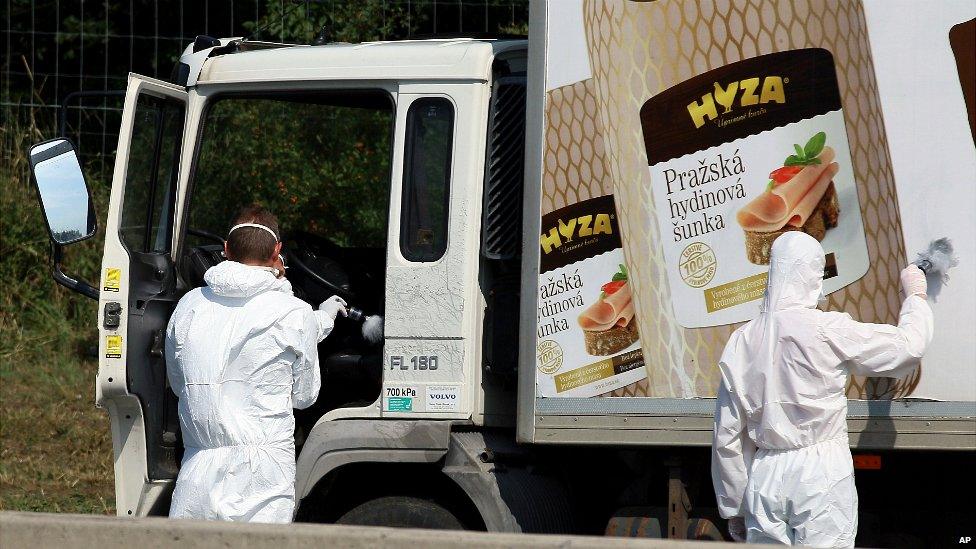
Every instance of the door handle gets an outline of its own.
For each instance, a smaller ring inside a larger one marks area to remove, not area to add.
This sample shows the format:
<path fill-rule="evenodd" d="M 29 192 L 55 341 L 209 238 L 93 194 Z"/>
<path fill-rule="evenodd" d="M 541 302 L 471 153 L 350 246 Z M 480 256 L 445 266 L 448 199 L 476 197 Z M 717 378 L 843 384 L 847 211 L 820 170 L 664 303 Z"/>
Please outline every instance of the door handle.
<path fill-rule="evenodd" d="M 162 358 L 164 351 L 165 329 L 159 329 L 153 333 L 153 336 L 150 348 L 150 355 L 157 358 Z"/>
<path fill-rule="evenodd" d="M 122 307 L 120 303 L 116 302 L 109 302 L 104 305 L 103 326 L 106 329 L 118 329 L 120 325 L 120 319 Z"/>

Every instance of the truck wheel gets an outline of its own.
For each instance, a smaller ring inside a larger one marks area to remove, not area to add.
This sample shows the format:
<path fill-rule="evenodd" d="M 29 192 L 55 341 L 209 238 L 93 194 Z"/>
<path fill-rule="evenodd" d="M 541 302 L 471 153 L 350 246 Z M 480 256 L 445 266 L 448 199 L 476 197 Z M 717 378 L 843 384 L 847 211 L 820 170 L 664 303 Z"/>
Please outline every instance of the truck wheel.
<path fill-rule="evenodd" d="M 464 526 L 451 512 L 436 503 L 422 499 L 404 496 L 387 496 L 368 501 L 355 507 L 343 515 L 336 521 L 338 524 L 433 529 L 450 529 L 463 530 Z"/>

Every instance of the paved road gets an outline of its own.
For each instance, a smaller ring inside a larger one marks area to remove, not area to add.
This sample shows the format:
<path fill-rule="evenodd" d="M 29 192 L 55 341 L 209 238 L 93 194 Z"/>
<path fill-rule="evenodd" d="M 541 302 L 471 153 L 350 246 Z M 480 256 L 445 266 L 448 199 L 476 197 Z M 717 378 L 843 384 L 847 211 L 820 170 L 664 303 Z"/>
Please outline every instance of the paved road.
<path fill-rule="evenodd" d="M 653 549 L 660 548 L 683 549 L 727 547 L 731 544 L 687 541 L 646 540 L 576 536 L 509 534 L 307 524 L 275 525 L 220 523 L 152 518 L 131 519 L 101 516 L 8 512 L 0 512 L 0 548 L 57 548 L 90 547 L 100 549 L 153 549 L 175 547 L 193 547 L 203 549 L 246 549 L 259 548 L 288 549 L 309 548 L 364 549 L 378 547 L 385 549 L 442 549 L 460 547 L 467 549 L 539 548 L 584 549 Z M 737 543 L 735 547 L 748 547 Z"/>

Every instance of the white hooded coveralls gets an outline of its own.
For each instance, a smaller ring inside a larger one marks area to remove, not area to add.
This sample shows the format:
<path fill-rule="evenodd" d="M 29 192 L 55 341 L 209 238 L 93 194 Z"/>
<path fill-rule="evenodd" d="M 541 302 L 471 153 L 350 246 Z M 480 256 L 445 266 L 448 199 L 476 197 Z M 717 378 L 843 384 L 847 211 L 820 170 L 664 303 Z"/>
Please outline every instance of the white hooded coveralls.
<path fill-rule="evenodd" d="M 846 422 L 847 402 L 845 388 L 848 374 L 893 377 L 902 377 L 918 365 L 933 333 L 933 315 L 925 299 L 914 294 L 903 301 L 897 326 L 856 322 L 846 313 L 821 311 L 815 308 L 822 293 L 824 251 L 817 240 L 796 230 L 777 237 L 772 247 L 768 284 L 759 316 L 733 332 L 719 363 L 722 379 L 718 394 L 713 443 L 712 478 L 721 517 L 744 517 L 748 542 L 794 544 L 827 547 L 853 547 L 857 528 L 857 499 Z"/>
<path fill-rule="evenodd" d="M 290 282 L 276 278 L 269 270 L 226 260 L 205 272 L 206 287 L 191 290 L 180 300 L 168 324 L 166 342 L 167 375 L 172 388 L 179 400 L 178 408 L 185 451 L 170 508 L 170 517 L 257 522 L 291 522 L 295 505 L 295 453 L 293 408 L 303 409 L 316 402 L 321 382 L 316 345 L 333 329 L 333 318 L 293 296 Z"/>

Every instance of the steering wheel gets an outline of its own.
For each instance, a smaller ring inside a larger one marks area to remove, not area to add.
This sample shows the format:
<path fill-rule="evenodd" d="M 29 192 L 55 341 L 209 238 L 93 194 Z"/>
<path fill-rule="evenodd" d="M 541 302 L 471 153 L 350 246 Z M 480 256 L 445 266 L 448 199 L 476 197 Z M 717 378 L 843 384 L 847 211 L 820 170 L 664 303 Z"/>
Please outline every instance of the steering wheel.
<path fill-rule="evenodd" d="M 331 295 L 338 295 L 346 300 L 355 299 L 355 294 L 351 288 L 349 275 L 340 263 L 333 258 L 341 255 L 341 248 L 323 237 L 302 231 L 297 231 L 288 235 L 283 245 L 281 253 L 288 267 L 297 269 L 300 273 L 295 278 L 310 282 L 321 289 L 321 296 L 316 295 L 311 297 L 319 297 L 323 300 Z M 186 231 L 192 235 L 206 239 L 222 246 L 220 250 L 214 249 L 207 259 L 209 263 L 206 267 L 214 265 L 221 260 L 217 255 L 222 249 L 224 237 L 202 229 L 190 227 Z M 202 270 L 200 276 L 202 281 Z"/>
<path fill-rule="evenodd" d="M 196 236 L 214 241 L 215 243 L 223 245 L 224 241 L 224 237 L 208 231 L 201 229 L 190 227 L 187 228 L 187 233 L 191 235 Z"/>
<path fill-rule="evenodd" d="M 332 257 L 338 255 L 340 248 L 326 238 L 302 231 L 297 231 L 288 235 L 282 247 L 282 255 L 288 268 L 295 268 L 300 271 L 301 277 L 306 278 L 321 287 L 328 293 L 337 295 L 348 301 L 355 300 L 355 295 L 351 288 L 350 277 L 342 265 Z"/>

